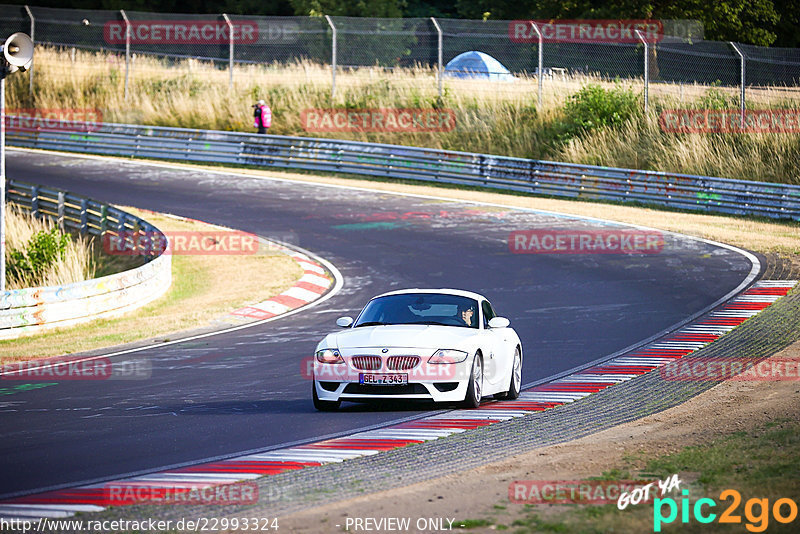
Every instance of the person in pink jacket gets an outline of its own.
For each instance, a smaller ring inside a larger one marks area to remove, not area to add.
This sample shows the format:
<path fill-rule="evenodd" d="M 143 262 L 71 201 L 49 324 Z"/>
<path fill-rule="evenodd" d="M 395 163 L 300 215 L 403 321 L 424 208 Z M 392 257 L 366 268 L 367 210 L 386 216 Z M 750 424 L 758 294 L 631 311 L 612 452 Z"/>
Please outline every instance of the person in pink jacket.
<path fill-rule="evenodd" d="M 271 110 L 269 106 L 267 106 L 264 100 L 259 100 L 254 106 L 254 125 L 258 130 L 258 134 L 266 134 L 269 127 L 271 127 Z"/>

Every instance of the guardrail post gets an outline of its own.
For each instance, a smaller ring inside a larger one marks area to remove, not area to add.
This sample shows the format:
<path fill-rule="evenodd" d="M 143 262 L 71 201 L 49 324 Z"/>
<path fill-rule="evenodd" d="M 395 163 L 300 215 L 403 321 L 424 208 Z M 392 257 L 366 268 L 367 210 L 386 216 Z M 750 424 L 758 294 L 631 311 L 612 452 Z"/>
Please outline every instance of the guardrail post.
<path fill-rule="evenodd" d="M 39 213 L 39 186 L 33 186 L 31 190 L 31 211 L 34 217 L 38 218 L 40 214 Z"/>
<path fill-rule="evenodd" d="M 331 100 L 335 97 L 336 85 L 337 56 L 337 31 L 335 26 L 329 15 L 324 15 L 332 31 L 332 77 Z"/>
<path fill-rule="evenodd" d="M 35 20 L 33 15 L 28 5 L 25 5 L 24 7 L 28 16 L 30 19 L 30 35 L 31 41 L 33 41 L 35 46 Z M 29 74 L 29 92 L 32 96 L 33 92 L 34 76 L 33 63 L 34 59 L 32 57 L 30 66 L 28 70 Z"/>
<path fill-rule="evenodd" d="M 746 63 L 744 54 L 734 42 L 730 41 L 729 43 L 739 56 L 740 60 L 740 111 L 741 127 L 745 128 L 746 101 L 745 89 L 746 79 Z"/>
<path fill-rule="evenodd" d="M 229 89 L 233 89 L 233 79 L 234 57 L 234 28 L 227 14 L 223 13 L 223 17 L 228 26 L 229 32 Z"/>
<path fill-rule="evenodd" d="M 57 199 L 58 203 L 57 208 L 57 225 L 63 232 L 64 228 L 65 202 L 65 193 L 59 190 Z"/>
<path fill-rule="evenodd" d="M 80 231 L 81 235 L 86 235 L 88 231 L 88 199 L 82 197 L 80 204 Z"/>
<path fill-rule="evenodd" d="M 119 10 L 124 20 L 126 26 L 126 30 L 125 34 L 126 38 L 126 56 L 125 77 L 124 98 L 127 102 L 128 97 L 129 87 L 130 54 L 131 27 L 130 22 L 124 10 Z"/>
<path fill-rule="evenodd" d="M 538 107 L 541 112 L 542 106 L 543 72 L 543 36 L 535 21 L 531 21 L 531 24 L 538 37 L 539 42 L 538 49 Z"/>
<path fill-rule="evenodd" d="M 637 35 L 644 46 L 644 111 L 647 115 L 649 107 L 649 45 L 640 29 L 635 31 Z"/>
<path fill-rule="evenodd" d="M 434 17 L 430 17 L 431 20 L 438 34 L 438 59 L 437 78 L 439 99 L 441 100 L 443 96 L 443 33 L 440 26 Z"/>
<path fill-rule="evenodd" d="M 100 235 L 103 236 L 107 232 L 108 228 L 108 223 L 107 204 L 102 204 L 100 211 L 101 216 L 100 221 Z"/>

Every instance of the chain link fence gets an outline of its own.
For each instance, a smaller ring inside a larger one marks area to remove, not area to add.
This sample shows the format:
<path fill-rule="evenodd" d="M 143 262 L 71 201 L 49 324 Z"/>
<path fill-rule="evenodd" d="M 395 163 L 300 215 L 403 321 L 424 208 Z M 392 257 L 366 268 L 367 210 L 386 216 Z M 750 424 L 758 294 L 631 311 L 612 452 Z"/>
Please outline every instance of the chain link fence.
<path fill-rule="evenodd" d="M 405 83 L 413 90 L 425 85 L 439 92 L 468 90 L 496 94 L 531 96 L 561 101 L 587 79 L 606 81 L 620 80 L 643 88 L 646 98 L 669 98 L 676 103 L 688 102 L 714 87 L 734 106 L 757 108 L 800 99 L 800 49 L 782 49 L 703 40 L 700 24 L 692 21 L 631 21 L 646 29 L 648 22 L 658 22 L 658 36 L 639 33 L 566 36 L 551 22 L 416 18 L 392 19 L 337 17 L 274 17 L 170 14 L 127 11 L 60 9 L 0 4 L 0 37 L 19 31 L 29 33 L 37 44 L 71 51 L 71 62 L 82 61 L 79 52 L 105 52 L 120 76 L 125 76 L 126 97 L 129 79 L 152 69 L 168 67 L 192 70 L 193 61 L 208 62 L 228 74 L 230 84 L 247 79 L 253 68 L 279 69 L 291 65 L 309 82 L 330 84 L 331 96 L 350 87 L 381 83 L 399 71 L 407 76 L 390 78 L 392 83 Z M 502 77 L 486 78 L 474 72 L 454 72 L 445 66 L 460 54 L 476 50 L 496 59 Z M 34 90 L 35 65 L 30 74 L 30 91 Z M 108 65 L 98 65 L 97 74 L 108 73 Z M 66 71 L 73 67 L 66 63 L 58 67 Z M 157 59 L 146 63 L 143 58 Z"/>

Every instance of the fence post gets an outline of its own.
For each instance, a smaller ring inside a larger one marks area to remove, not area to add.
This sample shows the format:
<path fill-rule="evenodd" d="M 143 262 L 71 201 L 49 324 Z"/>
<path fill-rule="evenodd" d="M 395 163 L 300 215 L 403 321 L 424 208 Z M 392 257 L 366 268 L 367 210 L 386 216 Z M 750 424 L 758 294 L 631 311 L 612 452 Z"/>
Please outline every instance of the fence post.
<path fill-rule="evenodd" d="M 65 202 L 65 192 L 59 190 L 57 198 L 57 224 L 60 229 L 64 231 Z"/>
<path fill-rule="evenodd" d="M 647 115 L 649 107 L 649 45 L 647 41 L 640 30 L 636 30 L 637 35 L 644 46 L 644 111 Z"/>
<path fill-rule="evenodd" d="M 741 127 L 745 129 L 746 99 L 745 91 L 746 81 L 746 64 L 745 57 L 737 45 L 731 41 L 729 43 L 740 57 L 740 111 Z"/>
<path fill-rule="evenodd" d="M 126 58 L 125 77 L 124 98 L 127 102 L 128 97 L 129 87 L 130 54 L 131 29 L 130 22 L 124 10 L 119 10 L 124 20 L 126 27 Z"/>
<path fill-rule="evenodd" d="M 33 15 L 28 5 L 25 5 L 24 7 L 28 16 L 30 19 L 30 35 L 31 41 L 35 42 L 35 20 Z M 33 92 L 34 77 L 33 64 L 33 59 L 32 57 L 30 66 L 28 70 L 29 72 L 29 92 L 32 96 Z"/>
<path fill-rule="evenodd" d="M 228 26 L 229 32 L 229 89 L 233 89 L 233 79 L 234 57 L 234 28 L 227 14 L 223 12 L 223 17 Z"/>
<path fill-rule="evenodd" d="M 88 231 L 88 199 L 84 198 L 81 198 L 80 207 L 81 205 L 80 214 L 80 231 L 81 235 L 86 235 Z"/>
<path fill-rule="evenodd" d="M 543 71 L 543 36 L 535 21 L 531 21 L 531 24 L 539 39 L 538 54 L 538 106 L 540 112 L 542 108 L 542 103 Z"/>
<path fill-rule="evenodd" d="M 331 43 L 331 71 L 333 74 L 331 80 L 331 101 L 336 95 L 336 26 L 333 25 L 333 22 L 329 16 L 325 14 L 325 20 L 329 21 L 328 22 L 328 26 L 330 26 L 333 33 L 333 37 Z"/>
<path fill-rule="evenodd" d="M 439 99 L 441 100 L 443 96 L 443 34 L 440 26 L 434 17 L 430 17 L 431 20 L 438 34 L 438 63 L 437 78 Z"/>
<path fill-rule="evenodd" d="M 39 217 L 39 185 L 34 185 L 31 189 L 31 212 L 34 217 L 37 218 Z"/>

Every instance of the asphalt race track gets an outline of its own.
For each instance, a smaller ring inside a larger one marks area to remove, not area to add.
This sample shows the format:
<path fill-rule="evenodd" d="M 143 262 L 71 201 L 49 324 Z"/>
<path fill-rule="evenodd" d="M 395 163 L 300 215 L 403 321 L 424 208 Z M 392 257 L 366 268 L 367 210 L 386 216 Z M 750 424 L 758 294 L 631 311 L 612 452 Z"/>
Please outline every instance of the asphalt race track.
<path fill-rule="evenodd" d="M 369 298 L 383 291 L 411 287 L 456 287 L 486 294 L 500 314 L 508 317 L 522 339 L 525 355 L 523 384 L 540 380 L 629 347 L 703 310 L 739 285 L 752 270 L 749 259 L 732 250 L 668 234 L 662 251 L 655 254 L 511 254 L 507 241 L 514 230 L 619 228 L 600 222 L 534 212 L 283 181 L 237 177 L 204 171 L 11 150 L 7 155 L 8 177 L 57 187 L 112 203 L 177 214 L 292 242 L 332 262 L 344 276 L 344 289 L 319 307 L 252 328 L 114 357 L 115 361 L 145 358 L 153 373 L 147 380 L 70 381 L 2 397 L 0 411 L 3 438 L 0 444 L 1 499 L 46 488 L 73 485 L 297 442 L 374 425 L 382 425 L 441 407 L 413 404 L 366 406 L 345 403 L 339 413 L 317 413 L 311 403 L 310 381 L 302 374 L 302 362 L 340 315 L 354 315 Z"/>

